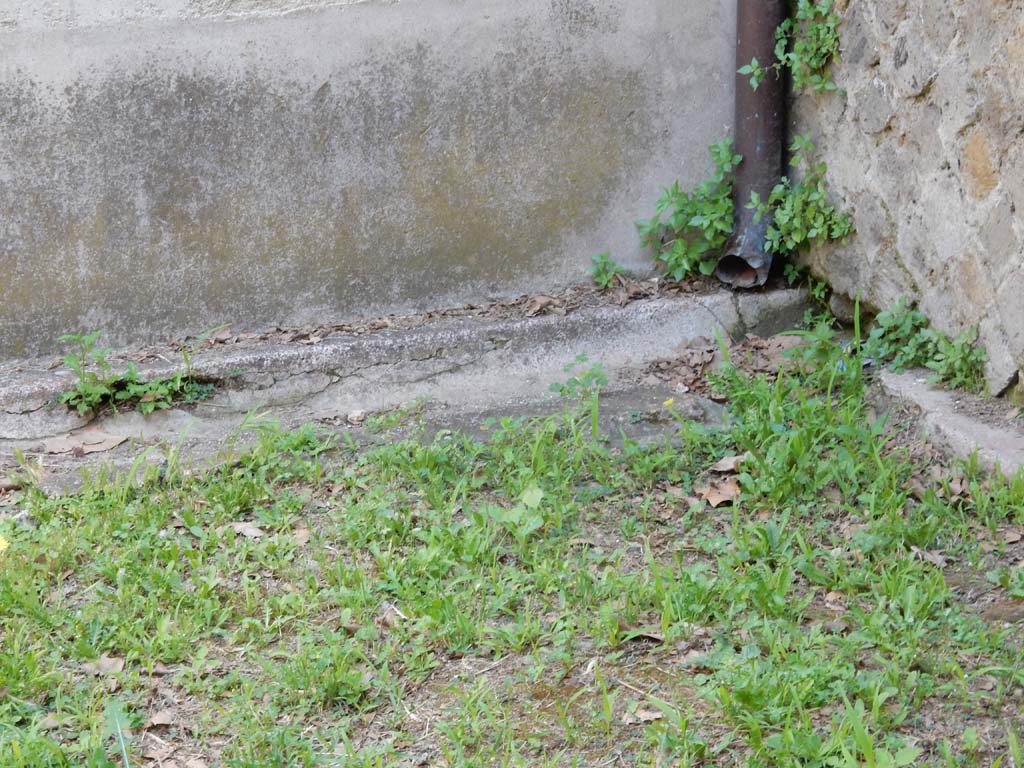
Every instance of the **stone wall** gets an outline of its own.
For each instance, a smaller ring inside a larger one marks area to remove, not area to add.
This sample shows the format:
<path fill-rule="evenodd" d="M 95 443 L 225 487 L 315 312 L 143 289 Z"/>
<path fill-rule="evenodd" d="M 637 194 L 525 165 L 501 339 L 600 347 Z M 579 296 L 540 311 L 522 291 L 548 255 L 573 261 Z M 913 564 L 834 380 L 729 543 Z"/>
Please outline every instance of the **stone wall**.
<path fill-rule="evenodd" d="M 818 250 L 810 257 L 814 270 L 843 295 L 856 296 L 876 308 L 887 306 L 902 295 L 917 301 L 936 326 L 952 335 L 975 325 L 991 357 L 988 370 L 990 389 L 997 394 L 1011 384 L 1024 366 L 1024 0 L 851 0 L 843 5 L 842 60 L 835 69 L 836 81 L 845 93 L 799 98 L 794 129 L 814 134 L 829 166 L 828 180 L 838 199 L 855 212 L 858 235 L 848 246 Z"/>
<path fill-rule="evenodd" d="M 627 266 L 648 270 L 651 256 L 641 251 L 633 222 L 651 211 L 662 187 L 677 178 L 690 184 L 709 172 L 706 147 L 732 130 L 735 0 L 32 0 L 2 0 L 0 18 L 0 356 L 46 352 L 59 334 L 102 327 L 110 344 L 192 333 L 227 322 L 237 328 L 320 322 L 486 300 L 586 280 L 591 255 L 609 249 Z"/>

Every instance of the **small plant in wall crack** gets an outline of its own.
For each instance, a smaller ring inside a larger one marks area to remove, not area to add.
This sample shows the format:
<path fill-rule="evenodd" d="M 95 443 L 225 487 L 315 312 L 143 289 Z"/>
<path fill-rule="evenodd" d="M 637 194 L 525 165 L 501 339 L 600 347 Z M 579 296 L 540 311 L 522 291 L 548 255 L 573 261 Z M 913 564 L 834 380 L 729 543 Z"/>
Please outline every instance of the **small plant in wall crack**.
<path fill-rule="evenodd" d="M 845 241 L 854 231 L 852 217 L 847 213 L 838 211 L 829 201 L 824 179 L 827 168 L 826 164 L 815 159 L 816 146 L 807 136 L 797 136 L 791 147 L 792 156 L 791 165 L 802 170 L 802 177 L 798 182 L 786 176 L 772 191 L 767 202 L 761 200 L 755 191 L 746 207 L 757 210 L 757 219 L 768 214 L 773 218 L 766 239 L 766 249 L 777 254 L 794 254 L 813 245 L 821 245 L 829 241 Z"/>
<path fill-rule="evenodd" d="M 170 408 L 173 402 L 194 403 L 210 397 L 214 388 L 212 384 L 199 382 L 194 379 L 191 368 L 195 348 L 184 353 L 185 369 L 172 376 L 145 381 L 141 378 L 134 363 L 129 363 L 124 373 L 117 373 L 110 361 L 111 350 L 96 346 L 102 331 L 95 331 L 88 334 L 73 334 L 60 337 L 59 341 L 72 344 L 76 349 L 65 356 L 63 364 L 77 375 L 74 386 L 57 397 L 57 401 L 74 409 L 81 415 L 96 411 L 103 406 L 109 406 L 116 412 L 119 405 L 132 405 L 147 416 L 157 410 Z"/>
<path fill-rule="evenodd" d="M 612 287 L 616 283 L 618 276 L 625 274 L 625 270 L 619 265 L 612 260 L 609 252 L 605 252 L 592 257 L 592 265 L 590 269 L 590 274 L 595 284 L 602 289 L 607 289 Z"/>
<path fill-rule="evenodd" d="M 793 92 L 800 92 L 809 89 L 820 92 L 838 90 L 831 74 L 831 63 L 839 55 L 840 41 L 838 29 L 842 18 L 836 13 L 834 0 L 794 0 L 791 17 L 782 23 L 776 32 L 775 63 L 760 62 L 755 58 L 748 64 L 738 70 L 740 74 L 750 76 L 750 86 L 756 90 L 768 75 L 782 77 L 787 68 L 791 74 Z"/>

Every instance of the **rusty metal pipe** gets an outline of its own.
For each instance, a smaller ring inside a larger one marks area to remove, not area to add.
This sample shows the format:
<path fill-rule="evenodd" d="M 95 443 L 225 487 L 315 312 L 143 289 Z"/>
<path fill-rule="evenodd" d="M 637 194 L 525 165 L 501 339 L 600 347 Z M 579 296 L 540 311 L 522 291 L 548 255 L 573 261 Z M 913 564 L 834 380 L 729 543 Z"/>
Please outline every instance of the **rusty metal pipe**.
<path fill-rule="evenodd" d="M 737 73 L 735 103 L 735 149 L 743 158 L 735 173 L 733 196 L 735 229 L 716 267 L 716 276 L 727 284 L 745 288 L 763 285 L 767 281 L 773 255 L 765 251 L 764 244 L 769 221 L 764 216 L 759 223 L 755 221 L 755 212 L 746 207 L 754 191 L 765 202 L 783 174 L 784 166 L 786 107 L 786 77 L 774 67 L 765 76 L 756 90 L 751 87 L 748 76 Z M 775 62 L 776 30 L 787 17 L 787 0 L 737 0 L 737 70 L 756 59 L 765 70 Z"/>

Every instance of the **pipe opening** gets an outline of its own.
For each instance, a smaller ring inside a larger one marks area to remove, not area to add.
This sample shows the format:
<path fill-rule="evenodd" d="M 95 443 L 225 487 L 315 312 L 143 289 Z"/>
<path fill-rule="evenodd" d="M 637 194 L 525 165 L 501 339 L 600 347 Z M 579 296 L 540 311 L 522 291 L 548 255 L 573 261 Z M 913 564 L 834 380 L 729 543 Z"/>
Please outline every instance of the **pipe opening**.
<path fill-rule="evenodd" d="M 744 288 L 751 288 L 761 283 L 759 273 L 746 259 L 737 255 L 725 254 L 718 262 L 715 273 L 719 280 L 729 285 Z"/>

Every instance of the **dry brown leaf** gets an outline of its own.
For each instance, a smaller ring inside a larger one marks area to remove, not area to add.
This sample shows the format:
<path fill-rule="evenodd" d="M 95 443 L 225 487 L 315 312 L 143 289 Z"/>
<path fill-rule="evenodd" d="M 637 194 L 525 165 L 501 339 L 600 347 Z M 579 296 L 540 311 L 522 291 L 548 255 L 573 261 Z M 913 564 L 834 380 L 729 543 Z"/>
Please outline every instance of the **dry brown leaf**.
<path fill-rule="evenodd" d="M 651 627 L 641 627 L 634 629 L 625 629 L 625 635 L 628 640 L 648 640 L 662 645 L 665 641 L 664 634 Z"/>
<path fill-rule="evenodd" d="M 48 714 L 39 722 L 38 727 L 44 731 L 53 730 L 62 726 L 63 720 L 58 718 L 51 714 Z"/>
<path fill-rule="evenodd" d="M 687 667 L 688 666 L 702 667 L 700 660 L 704 659 L 707 654 L 706 652 L 697 648 L 691 648 L 682 654 L 680 661 L 681 666 Z"/>
<path fill-rule="evenodd" d="M 147 721 L 145 727 L 148 728 L 174 725 L 177 721 L 177 716 L 176 711 L 173 707 L 160 710 L 152 715 Z"/>
<path fill-rule="evenodd" d="M 164 764 L 164 768 L 169 768 L 169 764 L 163 762 L 167 761 L 173 753 L 177 751 L 179 747 L 172 744 L 168 744 L 163 746 L 148 748 L 143 754 L 143 758 L 160 764 Z"/>
<path fill-rule="evenodd" d="M 642 708 L 638 708 L 635 712 L 627 712 L 623 718 L 623 723 L 627 725 L 646 724 L 660 720 L 664 717 L 663 713 L 655 710 L 651 710 Z"/>
<path fill-rule="evenodd" d="M 718 473 L 734 473 L 738 472 L 740 466 L 745 462 L 751 458 L 751 453 L 747 452 L 741 455 L 731 456 L 723 458 L 711 467 L 710 471 Z"/>
<path fill-rule="evenodd" d="M 923 501 L 926 496 L 927 491 L 925 486 L 918 477 L 912 477 L 905 483 L 904 488 L 910 492 L 913 497 L 919 501 Z"/>
<path fill-rule="evenodd" d="M 993 677 L 989 675 L 984 675 L 975 678 L 974 682 L 976 689 L 983 691 L 990 692 L 995 690 L 999 682 Z"/>
<path fill-rule="evenodd" d="M 559 308 L 561 304 L 561 300 L 556 297 L 545 295 L 539 295 L 532 298 L 528 303 L 526 309 L 526 317 L 533 317 L 543 313 L 550 309 L 555 309 Z"/>
<path fill-rule="evenodd" d="M 43 448 L 46 453 L 55 454 L 63 454 L 72 453 L 80 455 L 109 451 L 125 442 L 127 438 L 123 436 L 106 433 L 96 428 L 88 428 L 44 441 Z"/>
<path fill-rule="evenodd" d="M 311 531 L 307 528 L 299 528 L 294 530 L 293 535 L 296 541 L 299 546 L 305 546 L 310 541 L 311 535 Z"/>
<path fill-rule="evenodd" d="M 1003 540 L 1009 544 L 1014 544 L 1020 542 L 1022 539 L 1022 535 L 1019 529 L 1013 528 L 1008 528 L 1003 533 Z"/>
<path fill-rule="evenodd" d="M 720 482 L 715 482 L 705 486 L 694 486 L 694 492 L 698 494 L 700 498 L 708 502 L 712 508 L 717 508 L 727 503 L 732 503 L 740 493 L 740 487 L 738 482 L 735 478 L 730 478 Z"/>
<path fill-rule="evenodd" d="M 385 601 L 379 614 L 375 620 L 375 624 L 382 629 L 392 629 L 400 625 L 401 622 L 409 620 L 407 616 L 393 604 Z"/>
<path fill-rule="evenodd" d="M 102 655 L 96 662 L 87 662 L 82 664 L 82 670 L 87 674 L 95 676 L 102 676 L 118 674 L 123 671 L 125 664 L 124 659 Z"/>
<path fill-rule="evenodd" d="M 231 523 L 231 528 L 238 534 L 250 539 L 258 539 L 264 536 L 265 532 L 253 523 L 245 521 Z"/>
<path fill-rule="evenodd" d="M 914 555 L 920 559 L 931 563 L 940 568 L 944 568 L 948 561 L 946 557 L 938 553 L 929 552 L 921 549 L 915 546 L 911 546 L 911 550 Z"/>

